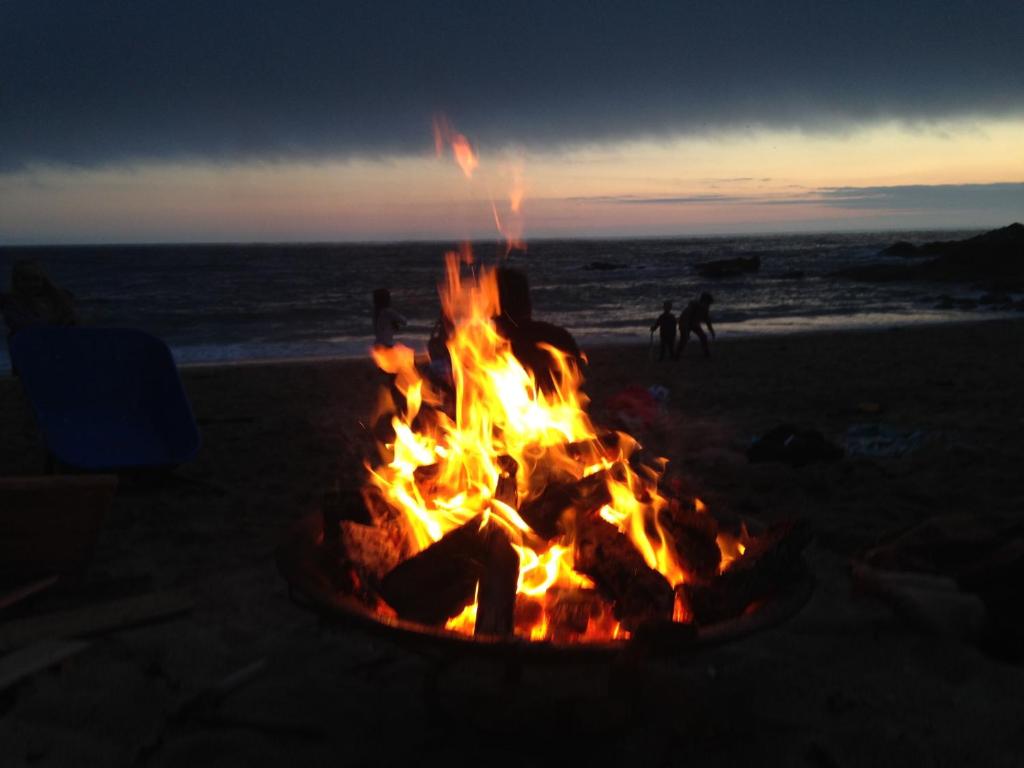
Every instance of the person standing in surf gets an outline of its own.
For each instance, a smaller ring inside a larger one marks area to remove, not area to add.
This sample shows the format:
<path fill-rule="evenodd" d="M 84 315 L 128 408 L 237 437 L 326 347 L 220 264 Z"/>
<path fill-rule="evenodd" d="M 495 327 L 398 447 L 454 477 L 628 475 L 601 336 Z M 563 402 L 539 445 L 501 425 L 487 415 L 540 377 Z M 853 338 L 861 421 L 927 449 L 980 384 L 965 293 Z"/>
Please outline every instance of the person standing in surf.
<path fill-rule="evenodd" d="M 394 346 L 394 333 L 406 325 L 407 321 L 391 307 L 391 298 L 390 291 L 384 288 L 380 288 L 373 291 L 373 319 L 376 345 L 389 348 Z"/>
<path fill-rule="evenodd" d="M 663 312 L 655 321 L 651 328 L 652 336 L 655 329 L 659 330 L 660 337 L 659 362 L 665 359 L 666 353 L 672 359 L 676 358 L 675 344 L 676 340 L 676 318 L 672 312 L 673 302 L 665 301 L 663 305 Z"/>
<path fill-rule="evenodd" d="M 680 335 L 679 345 L 675 357 L 681 357 L 691 332 L 695 334 L 700 341 L 705 359 L 711 357 L 708 339 L 701 326 L 705 324 L 713 340 L 716 336 L 709 314 L 713 299 L 710 293 L 703 292 L 697 300 L 690 301 L 684 310 L 680 314 L 678 324 Z"/>

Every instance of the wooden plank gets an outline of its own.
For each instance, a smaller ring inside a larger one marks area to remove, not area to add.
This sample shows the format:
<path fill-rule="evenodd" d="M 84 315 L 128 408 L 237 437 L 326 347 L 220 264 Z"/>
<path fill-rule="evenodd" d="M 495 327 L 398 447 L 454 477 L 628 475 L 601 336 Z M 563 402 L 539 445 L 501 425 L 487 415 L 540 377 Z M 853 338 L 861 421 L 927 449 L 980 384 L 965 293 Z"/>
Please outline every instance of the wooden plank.
<path fill-rule="evenodd" d="M 0 625 L 0 652 L 5 652 L 47 639 L 81 637 L 99 634 L 169 618 L 189 611 L 193 606 L 192 599 L 180 591 L 164 591 L 75 609 L 14 620 Z"/>
<path fill-rule="evenodd" d="M 28 676 L 59 663 L 87 648 L 90 644 L 84 641 L 46 640 L 28 646 L 0 658 L 0 692 Z"/>

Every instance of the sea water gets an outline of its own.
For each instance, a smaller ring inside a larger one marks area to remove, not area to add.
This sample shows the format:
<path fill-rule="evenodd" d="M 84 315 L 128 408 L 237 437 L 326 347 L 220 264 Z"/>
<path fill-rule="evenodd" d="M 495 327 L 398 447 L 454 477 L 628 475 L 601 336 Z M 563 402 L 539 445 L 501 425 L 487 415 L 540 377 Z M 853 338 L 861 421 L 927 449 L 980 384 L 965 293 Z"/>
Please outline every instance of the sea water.
<path fill-rule="evenodd" d="M 422 349 L 439 312 L 437 285 L 444 273 L 444 253 L 457 243 L 400 243 L 392 244 L 256 244 L 0 248 L 0 290 L 7 290 L 11 264 L 20 257 L 40 260 L 55 282 L 73 293 L 83 324 L 139 328 L 164 338 L 181 364 L 313 357 L 366 355 L 372 341 L 371 292 L 379 286 L 391 289 L 394 308 L 410 321 L 398 339 Z M 897 257 L 879 255 L 879 251 L 899 238 L 916 241 L 960 239 L 977 233 L 947 231 L 645 239 L 536 241 L 507 257 L 499 243 L 477 243 L 474 249 L 480 263 L 504 262 L 528 272 L 536 317 L 568 327 L 584 347 L 611 342 L 646 343 L 663 301 L 674 300 L 676 312 L 704 290 L 715 295 L 711 316 L 720 337 L 873 327 L 994 317 L 991 312 L 935 309 L 938 295 L 977 296 L 968 286 L 857 282 L 834 275 L 838 270 L 873 263 L 902 263 Z M 694 268 L 701 261 L 760 256 L 760 271 L 729 278 L 703 279 Z M 5 348 L 0 359 L 0 370 L 10 370 Z"/>

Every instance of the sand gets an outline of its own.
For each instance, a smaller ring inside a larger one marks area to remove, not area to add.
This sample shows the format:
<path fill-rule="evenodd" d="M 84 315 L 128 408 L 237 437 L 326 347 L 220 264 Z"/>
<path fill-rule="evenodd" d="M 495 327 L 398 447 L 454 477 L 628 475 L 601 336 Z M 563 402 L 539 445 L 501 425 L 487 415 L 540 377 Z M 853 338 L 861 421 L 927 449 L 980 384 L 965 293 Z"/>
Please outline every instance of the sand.
<path fill-rule="evenodd" d="M 510 764 L 559 762 L 642 765 L 1019 765 L 1024 743 L 1020 712 L 1024 669 L 991 659 L 969 644 L 919 633 L 879 603 L 851 590 L 849 558 L 881 539 L 931 515 L 960 512 L 1024 515 L 1024 355 L 1024 321 L 723 341 L 707 362 L 693 343 L 680 363 L 654 363 L 640 346 L 591 350 L 588 386 L 598 422 L 607 416 L 606 399 L 629 384 L 664 385 L 670 393 L 667 409 L 642 437 L 646 447 L 664 455 L 714 511 L 769 520 L 803 514 L 818 534 L 808 558 L 819 583 L 801 615 L 778 628 L 675 663 L 649 664 L 630 673 L 628 687 L 609 686 L 609 669 L 590 666 L 526 670 L 518 689 L 501 689 L 499 669 L 481 662 L 458 665 L 441 676 L 438 700 L 428 704 L 421 693 L 432 663 L 378 638 L 326 626 L 291 601 L 274 564 L 274 548 L 291 522 L 317 509 L 325 489 L 355 482 L 370 441 L 361 420 L 372 407 L 377 378 L 368 360 L 185 369 L 182 374 L 204 437 L 200 457 L 159 486 L 123 485 L 102 531 L 88 581 L 94 597 L 178 586 L 193 596 L 197 607 L 184 618 L 95 638 L 86 652 L 0 695 L 0 749 L 5 765 L 218 765 L 448 763 Z M 812 427 L 838 441 L 850 426 L 870 422 L 925 433 L 924 444 L 906 457 L 862 457 L 800 468 L 747 462 L 743 452 L 753 437 L 785 421 Z M 0 475 L 39 474 L 44 454 L 17 380 L 0 379 Z M 264 657 L 267 667 L 205 716 L 171 717 L 181 700 Z M 56 596 L 30 606 L 39 612 L 60 604 Z M 858 410 L 864 402 L 878 405 L 878 414 Z"/>

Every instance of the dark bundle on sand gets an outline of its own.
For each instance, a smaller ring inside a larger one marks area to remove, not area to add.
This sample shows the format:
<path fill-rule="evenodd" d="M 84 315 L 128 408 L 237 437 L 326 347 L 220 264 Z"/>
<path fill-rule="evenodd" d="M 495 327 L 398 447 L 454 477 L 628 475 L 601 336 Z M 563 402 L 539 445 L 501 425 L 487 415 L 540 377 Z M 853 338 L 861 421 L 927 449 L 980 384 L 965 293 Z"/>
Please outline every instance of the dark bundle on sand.
<path fill-rule="evenodd" d="M 928 632 L 958 636 L 974 640 L 986 650 L 1002 658 L 1019 661 L 1024 657 L 1024 614 L 1020 609 L 1020 592 L 1024 582 L 1024 523 L 1012 518 L 972 514 L 934 517 L 917 525 L 871 549 L 854 568 L 854 581 L 858 587 L 891 603 L 899 614 L 911 623 Z"/>

